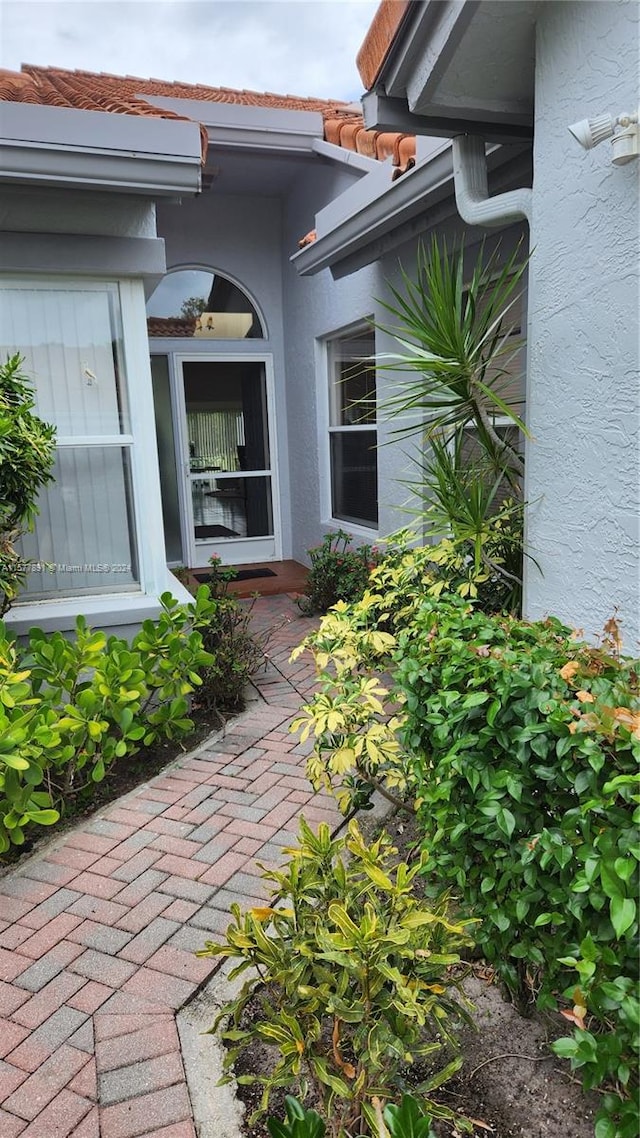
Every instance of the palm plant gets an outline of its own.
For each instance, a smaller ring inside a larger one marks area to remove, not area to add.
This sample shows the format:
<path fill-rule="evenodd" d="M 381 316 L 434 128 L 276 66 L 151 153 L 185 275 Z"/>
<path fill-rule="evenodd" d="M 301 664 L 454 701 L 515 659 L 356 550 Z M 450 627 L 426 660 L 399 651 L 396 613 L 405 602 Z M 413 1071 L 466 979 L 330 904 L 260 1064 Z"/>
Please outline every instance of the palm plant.
<path fill-rule="evenodd" d="M 498 250 L 486 259 L 482 248 L 469 276 L 465 277 L 462 248 L 450 253 L 434 239 L 428 249 L 420 245 L 415 280 L 402 270 L 402 288 L 391 287 L 392 302 L 383 304 L 396 323 L 383 329 L 393 335 L 401 351 L 382 357 L 382 367 L 403 373 L 403 378 L 381 409 L 391 418 L 411 417 L 411 423 L 401 423 L 392 434 L 406 438 L 419 434 L 421 445 L 416 460 L 420 477 L 410 487 L 420 500 L 419 513 L 425 533 L 430 537 L 446 537 L 469 555 L 476 576 L 483 570 L 493 579 L 501 579 L 500 600 L 510 608 L 517 606 L 521 582 L 524 504 L 522 498 L 523 459 L 506 433 L 495 426 L 498 416 L 524 433 L 528 433 L 513 404 L 512 362 L 521 342 L 514 342 L 513 310 L 526 264 L 518 247 L 502 266 L 498 263 Z M 470 459 L 468 442 L 472 437 L 480 456 Z"/>
<path fill-rule="evenodd" d="M 526 434 L 526 428 L 509 401 L 507 388 L 513 382 L 508 366 L 514 355 L 513 326 L 509 324 L 509 315 L 518 298 L 518 290 L 526 265 L 518 247 L 502 266 L 498 266 L 498 251 L 485 260 L 483 248 L 466 282 L 462 249 L 450 253 L 434 239 L 429 249 L 419 246 L 416 280 L 402 270 L 403 291 L 390 287 L 395 303 L 382 303 L 398 323 L 383 329 L 393 335 L 403 351 L 383 358 L 393 361 L 383 365 L 408 374 L 395 394 L 386 401 L 382 409 L 394 417 L 419 412 L 423 418 L 421 429 L 427 441 L 439 436 L 450 442 L 462 429 L 473 425 L 486 457 L 518 492 L 524 468 L 521 456 L 496 430 L 493 419 L 503 415 Z M 416 434 L 415 425 L 397 427 L 396 435 Z"/>

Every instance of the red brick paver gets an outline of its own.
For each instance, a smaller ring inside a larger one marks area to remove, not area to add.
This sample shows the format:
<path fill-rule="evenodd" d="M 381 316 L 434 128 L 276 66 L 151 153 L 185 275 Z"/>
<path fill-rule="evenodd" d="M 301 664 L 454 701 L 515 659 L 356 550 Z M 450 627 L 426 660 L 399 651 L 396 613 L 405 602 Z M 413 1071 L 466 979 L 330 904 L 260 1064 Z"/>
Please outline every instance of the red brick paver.
<path fill-rule="evenodd" d="M 293 715 L 313 689 L 314 677 L 308 658 L 289 663 L 290 652 L 312 627 L 286 595 L 257 600 L 251 616 L 257 633 L 270 629 L 265 669 L 254 680 L 255 697 L 244 714 L 190 756 L 53 842 L 49 849 L 0 877 L 0 1105 L 0 1134 L 6 1138 L 196 1138 L 174 1017 L 220 964 L 196 958 L 191 950 L 225 929 L 231 902 L 246 907 L 259 903 L 263 888 L 257 863 L 278 864 L 281 849 L 291 844 L 300 814 L 337 825 L 341 820 L 334 803 L 324 795 L 314 795 L 304 773 L 309 746 L 298 745 L 287 729 Z"/>

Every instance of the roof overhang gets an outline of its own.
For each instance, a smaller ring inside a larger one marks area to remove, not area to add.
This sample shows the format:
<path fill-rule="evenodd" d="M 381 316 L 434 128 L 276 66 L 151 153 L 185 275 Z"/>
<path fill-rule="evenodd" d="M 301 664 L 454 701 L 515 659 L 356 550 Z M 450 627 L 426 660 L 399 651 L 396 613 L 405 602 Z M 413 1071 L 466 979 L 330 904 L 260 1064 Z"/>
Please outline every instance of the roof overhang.
<path fill-rule="evenodd" d="M 159 118 L 20 103 L 2 102 L 0 106 L 0 179 L 6 183 L 101 189 L 143 194 L 154 197 L 197 193 L 201 183 L 201 145 L 199 124 Z"/>
<path fill-rule="evenodd" d="M 450 217 L 457 216 L 454 193 L 451 144 L 443 143 L 439 149 L 395 182 L 389 183 L 388 170 L 386 180 L 372 174 L 352 187 L 316 216 L 317 239 L 289 258 L 301 276 L 311 276 L 329 267 L 337 279 L 368 265 L 410 238 L 417 236 Z M 489 170 L 494 176 L 494 189 L 510 188 L 512 182 L 519 185 L 524 177 L 530 176 L 530 157 L 528 148 L 511 149 L 495 146 L 489 150 L 487 161 Z"/>
<path fill-rule="evenodd" d="M 145 102 L 165 110 L 170 110 L 203 124 L 206 128 L 210 143 L 224 148 L 285 153 L 312 153 L 314 141 L 323 138 L 324 130 L 323 118 L 321 112 L 268 108 L 250 105 L 143 95 Z"/>
<path fill-rule="evenodd" d="M 365 125 L 371 129 L 394 129 L 432 136 L 450 137 L 458 133 L 480 134 L 487 142 L 516 143 L 532 138 L 536 12 L 539 0 L 414 0 L 391 40 L 364 105 Z"/>

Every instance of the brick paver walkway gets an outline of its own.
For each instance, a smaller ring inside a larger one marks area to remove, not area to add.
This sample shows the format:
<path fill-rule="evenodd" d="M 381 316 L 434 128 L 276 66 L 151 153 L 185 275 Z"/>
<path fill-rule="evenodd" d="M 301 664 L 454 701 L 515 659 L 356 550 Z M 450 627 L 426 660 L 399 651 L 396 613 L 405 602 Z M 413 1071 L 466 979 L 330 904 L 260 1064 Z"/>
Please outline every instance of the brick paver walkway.
<path fill-rule="evenodd" d="M 0 879 L 0 1136 L 7 1138 L 137 1138 L 196 1138 L 174 1016 L 217 967 L 215 961 L 195 958 L 194 950 L 227 927 L 229 903 L 252 904 L 263 895 L 257 862 L 278 863 L 282 846 L 290 844 L 301 812 L 312 822 L 341 820 L 331 798 L 312 794 L 304 773 L 306 747 L 297 746 L 287 730 L 291 715 L 313 685 L 313 670 L 307 659 L 289 665 L 289 653 L 311 627 L 287 596 L 257 600 L 253 617 L 257 629 L 274 628 L 267 648 L 268 664 L 256 683 L 258 696 L 224 734 L 52 843 L 43 855 L 34 856 Z"/>

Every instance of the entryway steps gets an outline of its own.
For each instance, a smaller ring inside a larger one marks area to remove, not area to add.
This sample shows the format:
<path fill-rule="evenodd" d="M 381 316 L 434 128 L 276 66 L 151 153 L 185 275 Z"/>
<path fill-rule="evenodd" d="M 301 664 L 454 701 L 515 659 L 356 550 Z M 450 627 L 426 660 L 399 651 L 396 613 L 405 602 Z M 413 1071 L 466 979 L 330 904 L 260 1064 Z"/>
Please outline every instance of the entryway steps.
<path fill-rule="evenodd" d="M 250 572 L 259 569 L 268 569 L 275 575 L 266 577 L 256 576 L 237 581 L 230 581 L 227 590 L 235 596 L 247 598 L 257 594 L 261 596 L 272 596 L 288 594 L 298 595 L 303 593 L 309 570 L 304 565 L 292 560 L 275 562 L 264 562 L 259 565 L 245 564 L 233 566 L 239 571 Z M 191 573 L 206 573 L 210 566 L 191 569 Z M 201 582 L 191 578 L 196 585 Z"/>

